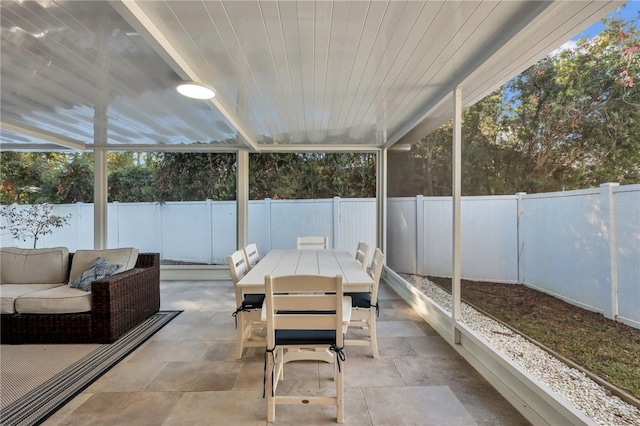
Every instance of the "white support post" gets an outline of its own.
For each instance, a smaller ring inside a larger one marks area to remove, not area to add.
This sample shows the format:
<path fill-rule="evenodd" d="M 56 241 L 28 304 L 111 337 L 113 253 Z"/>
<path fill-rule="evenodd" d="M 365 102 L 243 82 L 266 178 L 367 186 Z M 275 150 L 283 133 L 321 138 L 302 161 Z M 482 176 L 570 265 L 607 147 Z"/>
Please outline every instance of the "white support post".
<path fill-rule="evenodd" d="M 460 284 L 461 274 L 461 251 L 460 247 L 461 237 L 461 164 L 462 134 L 461 128 L 462 112 L 462 92 L 459 86 L 453 91 L 454 103 L 453 131 L 452 186 L 453 213 L 452 218 L 453 223 L 452 248 L 452 297 L 453 301 L 452 308 L 453 330 L 452 335 L 454 344 L 460 344 L 461 340 L 461 335 L 456 326 L 461 317 L 461 288 Z"/>
<path fill-rule="evenodd" d="M 271 233 L 272 227 L 272 214 L 271 210 L 272 208 L 271 203 L 272 199 L 270 198 L 265 198 L 265 209 L 267 216 L 267 218 L 265 222 L 267 225 L 268 250 L 268 251 L 272 250 L 272 237 Z"/>
<path fill-rule="evenodd" d="M 94 249 L 106 249 L 108 245 L 107 223 L 108 219 L 107 204 L 108 197 L 107 168 L 107 151 L 102 149 L 98 149 L 94 151 Z"/>
<path fill-rule="evenodd" d="M 213 215 L 213 203 L 211 199 L 206 199 L 206 210 L 208 231 L 207 234 L 209 237 L 209 264 L 214 264 L 214 249 L 213 245 L 215 240 L 214 235 L 215 230 L 214 226 Z"/>
<path fill-rule="evenodd" d="M 387 225 L 387 173 L 388 161 L 387 156 L 388 152 L 387 149 L 382 149 L 377 152 L 376 187 L 377 236 L 377 245 L 383 253 L 387 253 L 386 243 L 387 239 L 386 235 Z"/>
<path fill-rule="evenodd" d="M 108 119 L 108 103 L 103 100 L 108 99 L 108 90 L 105 85 L 101 85 L 95 98 L 103 101 L 95 102 L 93 114 L 93 134 L 95 147 L 94 152 L 94 249 L 108 249 L 108 190 L 107 173 Z M 108 56 L 102 53 L 97 56 L 95 65 L 99 71 L 96 81 L 105 81 L 109 73 L 110 63 Z M 103 48 L 108 43 L 104 35 L 95 40 L 98 45 L 97 52 L 106 52 Z M 98 26 L 104 28 L 105 20 L 98 21 Z M 98 35 L 105 33 L 98 31 Z"/>
<path fill-rule="evenodd" d="M 237 248 L 240 249 L 244 247 L 248 244 L 248 208 L 249 186 L 249 154 L 247 150 L 239 150 L 236 155 L 237 161 L 236 197 L 237 213 Z"/>
<path fill-rule="evenodd" d="M 112 205 L 113 207 L 111 212 L 114 217 L 115 215 L 115 220 L 112 220 L 112 224 L 115 224 L 115 233 L 113 229 L 109 229 L 113 237 L 114 234 L 116 239 L 115 243 L 115 247 L 121 247 L 120 242 L 120 215 L 119 202 L 115 200 Z M 107 204 L 107 210 L 108 208 L 108 202 Z"/>
<path fill-rule="evenodd" d="M 330 245 L 333 244 L 332 248 L 337 249 L 341 248 L 341 231 L 340 227 L 341 223 L 340 217 L 341 203 L 341 197 L 333 197 L 333 209 L 332 228 L 333 232 L 332 241 L 330 241 Z"/>
<path fill-rule="evenodd" d="M 603 220 L 608 231 L 609 265 L 610 295 L 610 299 L 609 308 L 605 307 L 603 314 L 610 319 L 616 320 L 619 314 L 618 301 L 618 269 L 617 246 L 616 230 L 615 211 L 615 202 L 613 192 L 614 188 L 619 186 L 619 183 L 605 183 L 600 185 L 601 197 L 603 208 Z"/>
<path fill-rule="evenodd" d="M 425 275 L 425 253 L 424 249 L 425 239 L 425 232 L 424 225 L 425 221 L 424 216 L 424 196 L 418 194 L 416 197 L 416 270 L 417 275 Z"/>
<path fill-rule="evenodd" d="M 521 235 L 522 229 L 521 222 L 524 215 L 523 198 L 526 192 L 516 192 L 517 199 L 516 236 L 516 248 L 517 270 L 517 284 L 524 284 L 524 262 L 523 258 L 524 250 L 524 243 L 523 239 Z"/>

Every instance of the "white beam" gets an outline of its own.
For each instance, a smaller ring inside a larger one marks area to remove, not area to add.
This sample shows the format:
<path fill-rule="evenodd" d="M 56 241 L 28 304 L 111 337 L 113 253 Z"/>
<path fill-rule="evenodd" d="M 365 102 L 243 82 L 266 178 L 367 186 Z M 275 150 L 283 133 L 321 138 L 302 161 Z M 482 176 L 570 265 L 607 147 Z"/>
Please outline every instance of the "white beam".
<path fill-rule="evenodd" d="M 0 124 L 1 129 L 34 137 L 66 148 L 70 148 L 76 150 L 84 150 L 86 146 L 84 143 L 73 139 L 54 134 L 54 133 L 39 129 L 35 127 L 24 124 L 17 125 L 2 121 Z M 27 149 L 28 145 L 23 145 L 23 149 Z"/>
<path fill-rule="evenodd" d="M 387 176 L 388 164 L 387 149 L 377 151 L 376 178 L 376 212 L 377 218 L 376 222 L 377 226 L 377 246 L 381 249 L 383 253 L 387 253 L 386 247 L 387 235 L 386 237 L 387 227 Z"/>
<path fill-rule="evenodd" d="M 88 144 L 86 146 L 86 150 L 98 150 L 103 149 L 112 151 L 135 152 L 217 152 L 215 153 L 225 152 L 234 153 L 247 147 L 237 144 L 226 144 L 222 145 L 208 144 L 191 144 L 161 145 L 139 144 L 113 144 L 107 147 Z M 364 153 L 376 153 L 380 148 L 376 146 L 364 145 L 331 145 L 323 144 L 314 146 L 302 145 L 277 146 L 265 145 L 259 146 L 256 152 L 262 153 L 277 152 L 322 152 L 326 153 L 337 152 Z M 410 151 L 410 146 L 405 148 Z"/>
<path fill-rule="evenodd" d="M 238 150 L 237 155 L 236 191 L 237 219 L 237 248 L 239 249 L 245 247 L 248 243 L 248 209 L 249 187 L 249 154 L 247 150 Z"/>
<path fill-rule="evenodd" d="M 381 148 L 376 145 L 338 144 L 327 144 L 307 145 L 293 144 L 291 145 L 262 145 L 258 151 L 263 153 L 270 152 L 327 152 L 325 153 L 334 152 L 350 152 L 354 153 L 363 152 L 376 152 Z"/>
<path fill-rule="evenodd" d="M 108 231 L 107 227 L 108 217 L 108 208 L 107 160 L 107 151 L 102 150 L 94 152 L 94 249 L 100 250 L 108 248 Z"/>

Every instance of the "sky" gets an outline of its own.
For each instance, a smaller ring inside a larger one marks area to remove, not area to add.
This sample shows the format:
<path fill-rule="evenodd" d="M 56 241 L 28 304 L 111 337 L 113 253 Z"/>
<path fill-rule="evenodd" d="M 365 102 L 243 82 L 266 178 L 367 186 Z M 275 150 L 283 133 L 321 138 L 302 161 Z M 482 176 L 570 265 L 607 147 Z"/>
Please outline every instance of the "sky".
<path fill-rule="evenodd" d="M 607 15 L 609 17 L 613 17 L 624 21 L 628 21 L 639 16 L 640 8 L 640 0 L 629 0 L 626 4 Z M 572 47 L 576 46 L 576 41 L 582 38 L 591 38 L 601 32 L 604 27 L 601 21 L 598 21 L 582 32 L 578 34 L 569 41 L 562 45 L 561 49 Z"/>

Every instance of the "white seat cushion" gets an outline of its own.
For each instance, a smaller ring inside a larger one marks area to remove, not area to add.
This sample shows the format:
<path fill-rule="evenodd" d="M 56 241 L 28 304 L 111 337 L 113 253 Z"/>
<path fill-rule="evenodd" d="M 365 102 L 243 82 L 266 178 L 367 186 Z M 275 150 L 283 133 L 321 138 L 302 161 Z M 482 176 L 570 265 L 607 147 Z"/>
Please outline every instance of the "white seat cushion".
<path fill-rule="evenodd" d="M 15 314 L 15 300 L 20 297 L 27 294 L 60 286 L 59 282 L 56 284 L 4 284 L 0 286 L 0 314 Z"/>
<path fill-rule="evenodd" d="M 69 252 L 66 247 L 54 247 L 56 248 L 36 249 L 2 248 L 0 251 L 0 259 L 2 266 L 0 274 L 0 282 L 7 284 L 40 284 L 63 283 L 67 282 Z"/>
<path fill-rule="evenodd" d="M 118 264 L 122 266 L 113 273 L 115 274 L 129 270 L 134 268 L 138 257 L 138 249 L 132 248 L 119 248 L 117 249 L 93 250 L 79 250 L 74 253 L 68 284 L 72 284 L 78 276 L 100 257 L 104 258 L 109 263 Z"/>
<path fill-rule="evenodd" d="M 51 289 L 26 294 L 17 298 L 15 302 L 15 309 L 17 313 L 24 314 L 53 314 L 74 313 L 87 312 L 91 310 L 91 293 L 76 289 L 71 288 L 65 284 Z"/>

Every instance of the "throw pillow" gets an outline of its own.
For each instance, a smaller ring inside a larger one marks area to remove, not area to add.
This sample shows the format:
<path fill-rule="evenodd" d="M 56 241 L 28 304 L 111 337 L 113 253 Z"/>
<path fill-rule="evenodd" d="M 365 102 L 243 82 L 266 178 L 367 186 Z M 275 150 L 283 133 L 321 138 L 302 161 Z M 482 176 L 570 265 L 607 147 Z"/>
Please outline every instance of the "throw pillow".
<path fill-rule="evenodd" d="M 92 282 L 96 280 L 102 279 L 114 274 L 122 265 L 108 263 L 103 257 L 97 257 L 99 258 L 83 271 L 72 284 L 71 287 L 82 290 L 86 292 L 90 292 Z"/>

